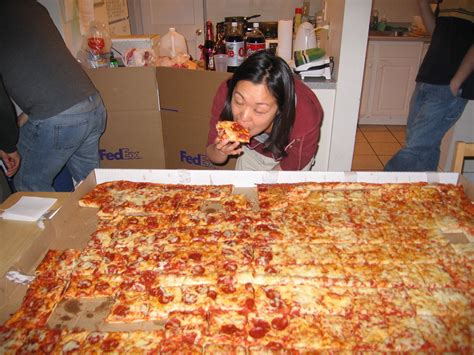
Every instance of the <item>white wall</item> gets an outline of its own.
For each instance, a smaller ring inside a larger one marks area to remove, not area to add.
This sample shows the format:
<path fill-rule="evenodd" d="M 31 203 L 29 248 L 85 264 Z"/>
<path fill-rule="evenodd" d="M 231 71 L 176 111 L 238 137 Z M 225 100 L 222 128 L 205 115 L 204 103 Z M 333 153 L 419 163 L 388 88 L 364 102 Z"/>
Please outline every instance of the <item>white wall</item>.
<path fill-rule="evenodd" d="M 387 18 L 388 22 L 406 22 L 411 23 L 414 15 L 420 15 L 418 5 L 416 0 L 373 0 L 373 7 L 379 11 L 379 15 L 381 18 L 384 14 Z"/>
<path fill-rule="evenodd" d="M 77 0 L 39 0 L 38 2 L 42 4 L 48 11 L 52 19 L 62 36 L 68 48 L 75 57 L 82 44 L 82 38 L 79 26 L 79 20 L 77 8 Z M 95 19 L 104 23 L 108 26 L 108 19 L 106 6 L 105 3 L 99 3 L 94 6 L 94 11 Z"/>
<path fill-rule="evenodd" d="M 303 6 L 303 0 L 205 0 L 205 19 L 212 21 L 214 25 L 218 22 L 223 22 L 225 17 L 236 16 L 250 16 L 256 14 L 262 15 L 255 19 L 249 21 L 277 21 L 281 19 L 293 19 L 295 8 Z M 322 0 L 310 0 L 310 15 L 313 15 L 322 8 Z"/>
<path fill-rule="evenodd" d="M 367 43 L 368 39 L 368 31 L 372 0 L 346 0 L 344 6 L 344 12 L 339 65 L 332 132 L 329 161 L 329 171 L 350 171 L 352 161 L 361 95 L 362 83 L 363 78 Z"/>

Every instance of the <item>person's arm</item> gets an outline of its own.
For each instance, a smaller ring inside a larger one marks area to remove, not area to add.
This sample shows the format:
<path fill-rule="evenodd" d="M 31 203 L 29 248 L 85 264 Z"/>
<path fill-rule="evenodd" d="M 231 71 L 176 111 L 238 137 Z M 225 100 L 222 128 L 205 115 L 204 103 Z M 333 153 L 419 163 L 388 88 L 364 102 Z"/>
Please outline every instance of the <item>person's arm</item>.
<path fill-rule="evenodd" d="M 226 162 L 229 155 L 237 155 L 241 154 L 240 143 L 238 142 L 230 142 L 226 140 L 222 141 L 217 137 L 217 131 L 215 127 L 219 120 L 220 114 L 224 106 L 227 93 L 227 86 L 226 82 L 223 82 L 218 89 L 214 98 L 211 110 L 211 118 L 209 127 L 208 140 L 206 148 L 206 154 L 211 162 L 218 164 L 222 164 Z"/>
<path fill-rule="evenodd" d="M 221 140 L 217 138 L 216 139 L 215 143 L 207 146 L 206 149 L 206 153 L 208 157 L 213 163 L 218 164 L 222 164 L 226 162 L 229 155 L 238 155 L 242 153 L 239 142 L 230 142 L 227 140 Z"/>
<path fill-rule="evenodd" d="M 0 75 L 0 149 L 7 153 L 12 153 L 16 151 L 16 145 L 18 137 L 18 129 L 15 110 L 8 94 L 4 86 L 3 81 Z"/>
<path fill-rule="evenodd" d="M 9 177 L 13 176 L 17 171 L 19 167 L 20 163 L 20 156 L 17 150 L 13 151 L 15 152 L 8 153 L 2 150 L 0 150 L 0 158 L 4 163 L 7 169 L 6 174 Z"/>
<path fill-rule="evenodd" d="M 427 31 L 431 34 L 433 33 L 435 27 L 436 19 L 431 9 L 430 4 L 431 3 L 436 3 L 430 0 L 418 0 L 419 7 L 421 15 L 422 18 Z"/>
<path fill-rule="evenodd" d="M 450 89 L 454 96 L 457 96 L 460 88 L 469 75 L 474 71 L 474 45 L 471 45 L 470 49 L 466 53 L 458 69 L 455 74 L 451 80 L 450 85 Z"/>

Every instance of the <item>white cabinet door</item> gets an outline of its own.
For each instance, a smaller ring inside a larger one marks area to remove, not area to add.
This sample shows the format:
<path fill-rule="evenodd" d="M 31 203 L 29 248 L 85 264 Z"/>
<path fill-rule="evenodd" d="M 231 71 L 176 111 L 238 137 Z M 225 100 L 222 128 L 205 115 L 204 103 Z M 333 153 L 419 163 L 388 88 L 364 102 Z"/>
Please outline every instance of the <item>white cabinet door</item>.
<path fill-rule="evenodd" d="M 399 58 L 395 59 L 381 59 L 377 64 L 376 75 L 374 79 L 374 93 L 371 111 L 371 116 L 382 116 L 389 119 L 394 118 L 407 117 L 409 108 L 410 99 L 414 89 L 419 60 L 418 58 L 408 59 Z"/>
<path fill-rule="evenodd" d="M 406 124 L 411 96 L 415 86 L 415 80 L 423 53 L 424 44 L 420 42 L 375 41 L 369 44 L 366 60 L 359 118 L 359 124 Z"/>
<path fill-rule="evenodd" d="M 189 53 L 195 59 L 200 59 L 200 54 L 199 45 L 204 43 L 204 27 L 203 0 L 140 0 L 143 25 L 143 30 L 145 34 L 158 34 L 162 36 L 167 33 L 170 27 L 175 27 L 177 31 L 186 38 Z"/>

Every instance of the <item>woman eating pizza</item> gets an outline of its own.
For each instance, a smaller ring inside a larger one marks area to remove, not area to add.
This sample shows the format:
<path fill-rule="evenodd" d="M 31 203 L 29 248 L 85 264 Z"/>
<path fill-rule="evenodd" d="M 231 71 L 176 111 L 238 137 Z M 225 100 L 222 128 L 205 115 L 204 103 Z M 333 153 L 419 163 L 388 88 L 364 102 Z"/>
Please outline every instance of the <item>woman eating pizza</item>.
<path fill-rule="evenodd" d="M 308 170 L 312 167 L 317 149 L 323 112 L 320 104 L 314 93 L 302 82 L 294 77 L 290 68 L 284 60 L 266 51 L 259 51 L 247 58 L 238 68 L 231 78 L 220 85 L 214 99 L 211 113 L 210 130 L 208 136 L 207 155 L 214 164 L 224 164 L 230 156 L 239 155 L 235 170 Z M 242 126 L 250 137 L 249 143 L 242 131 L 222 135 L 215 126 L 221 121 L 234 121 L 238 125 L 227 126 L 235 128 Z M 244 137 L 242 140 L 230 139 L 235 136 Z"/>

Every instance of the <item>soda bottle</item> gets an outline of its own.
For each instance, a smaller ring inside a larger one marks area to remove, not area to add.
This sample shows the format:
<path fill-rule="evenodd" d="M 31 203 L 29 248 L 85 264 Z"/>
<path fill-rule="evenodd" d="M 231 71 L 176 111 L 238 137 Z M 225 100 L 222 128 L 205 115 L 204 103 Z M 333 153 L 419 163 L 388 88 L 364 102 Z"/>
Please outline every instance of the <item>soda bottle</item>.
<path fill-rule="evenodd" d="M 246 48 L 246 52 L 247 56 L 249 56 L 254 53 L 258 51 L 266 49 L 265 48 L 265 39 L 264 35 L 259 29 L 259 23 L 253 23 L 253 29 L 251 32 L 247 33 Z"/>
<path fill-rule="evenodd" d="M 214 54 L 226 54 L 225 37 L 225 23 L 223 22 L 219 22 L 216 26 L 216 37 L 214 50 Z"/>
<path fill-rule="evenodd" d="M 204 46 L 204 50 L 205 66 L 206 70 L 215 70 L 214 59 L 214 43 L 213 26 L 211 21 L 207 21 L 206 26 L 206 36 Z"/>
<path fill-rule="evenodd" d="M 237 22 L 232 22 L 232 26 L 229 32 L 226 36 L 225 40 L 226 44 L 226 50 L 228 57 L 228 72 L 235 72 L 235 71 L 245 59 L 245 44 L 244 39 L 242 33 L 238 30 L 237 26 Z"/>

